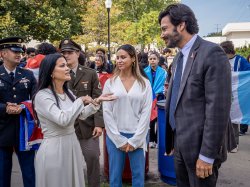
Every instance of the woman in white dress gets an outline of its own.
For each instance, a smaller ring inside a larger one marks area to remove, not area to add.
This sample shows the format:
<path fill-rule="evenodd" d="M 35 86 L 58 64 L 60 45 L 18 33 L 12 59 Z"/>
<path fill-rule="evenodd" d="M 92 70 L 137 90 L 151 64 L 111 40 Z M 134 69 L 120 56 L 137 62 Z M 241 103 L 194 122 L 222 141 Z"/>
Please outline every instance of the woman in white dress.
<path fill-rule="evenodd" d="M 100 106 L 100 102 L 104 100 L 112 100 L 116 98 L 109 94 L 101 96 L 95 100 L 88 96 L 78 98 L 77 100 L 67 88 L 67 81 L 70 80 L 70 70 L 67 66 L 67 63 L 64 57 L 60 54 L 53 54 L 51 55 L 47 55 L 41 63 L 39 77 L 38 90 L 33 101 L 36 114 L 41 126 L 44 138 L 36 155 L 35 161 L 36 181 L 36 187 L 85 187 L 83 168 L 83 159 L 80 145 L 75 134 L 74 125 L 76 118 L 84 119 L 96 112 Z M 89 103 L 89 105 L 84 105 Z"/>
<path fill-rule="evenodd" d="M 103 112 L 105 127 L 107 134 L 106 139 L 106 143 L 109 156 L 109 169 L 110 187 L 122 187 L 122 176 L 125 159 L 125 154 L 128 153 L 132 175 L 132 187 L 144 187 L 145 163 L 145 151 L 147 151 L 147 143 L 146 138 L 149 128 L 152 100 L 152 89 L 149 81 L 141 75 L 135 50 L 133 46 L 127 44 L 118 48 L 116 55 L 116 68 L 113 77 L 107 80 L 104 87 L 103 93 L 115 93 L 113 94 L 119 98 L 117 100 L 110 102 L 103 102 Z"/>

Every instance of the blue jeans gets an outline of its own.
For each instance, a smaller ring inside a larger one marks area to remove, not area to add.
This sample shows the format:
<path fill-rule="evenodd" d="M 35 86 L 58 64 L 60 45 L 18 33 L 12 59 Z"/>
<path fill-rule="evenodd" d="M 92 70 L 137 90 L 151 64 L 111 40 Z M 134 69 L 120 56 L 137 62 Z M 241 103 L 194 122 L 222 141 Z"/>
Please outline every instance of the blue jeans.
<path fill-rule="evenodd" d="M 107 149 L 109 157 L 109 171 L 110 183 L 110 187 L 122 187 L 122 177 L 125 161 L 125 159 L 126 153 L 117 148 L 116 147 L 114 143 L 112 142 L 108 136 L 106 136 L 106 141 Z M 132 187 L 144 187 L 145 166 L 145 158 L 144 151 L 141 147 L 137 149 L 128 153 L 132 175 Z M 125 137 L 129 138 L 133 136 L 133 134 L 129 134 L 121 133 Z"/>
<path fill-rule="evenodd" d="M 17 147 L 16 152 L 22 173 L 24 187 L 35 187 L 35 172 L 34 163 L 35 151 L 19 151 Z M 11 178 L 12 166 L 12 161 L 13 147 L 0 147 L 0 187 L 10 187 Z"/>

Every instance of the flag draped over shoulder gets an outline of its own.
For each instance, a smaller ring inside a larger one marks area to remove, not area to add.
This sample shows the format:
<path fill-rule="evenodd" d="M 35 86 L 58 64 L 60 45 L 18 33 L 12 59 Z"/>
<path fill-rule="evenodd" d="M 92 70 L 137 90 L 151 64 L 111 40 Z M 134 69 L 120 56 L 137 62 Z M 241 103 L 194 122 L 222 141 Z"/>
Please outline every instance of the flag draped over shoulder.
<path fill-rule="evenodd" d="M 246 124 L 250 125 L 250 71 L 243 71 L 239 72 L 232 72 L 232 103 L 231 110 L 230 114 L 232 123 L 239 124 Z"/>
<path fill-rule="evenodd" d="M 163 94 L 165 80 L 167 75 L 166 71 L 162 68 L 158 66 L 156 70 L 156 73 L 154 81 L 153 80 L 152 74 L 151 71 L 151 67 L 149 66 L 145 68 L 144 71 L 146 74 L 152 86 L 153 90 L 155 93 L 156 94 L 162 93 Z"/>
<path fill-rule="evenodd" d="M 20 127 L 19 146 L 19 150 L 22 151 L 36 150 L 38 149 L 41 142 L 42 142 L 43 136 L 42 131 L 41 133 L 41 128 L 35 123 L 32 105 L 31 101 L 26 101 L 21 103 L 25 105 L 25 106 L 23 110 L 20 115 Z"/>
<path fill-rule="evenodd" d="M 154 82 L 153 80 L 151 68 L 151 67 L 149 64 L 144 70 L 151 84 L 153 96 L 152 101 L 153 99 L 152 105 L 150 121 L 152 121 L 157 118 L 158 115 L 157 110 L 157 99 L 156 94 L 163 94 L 164 90 L 164 85 L 167 74 L 165 70 L 162 68 L 158 66 L 157 65 L 156 72 L 154 79 Z"/>

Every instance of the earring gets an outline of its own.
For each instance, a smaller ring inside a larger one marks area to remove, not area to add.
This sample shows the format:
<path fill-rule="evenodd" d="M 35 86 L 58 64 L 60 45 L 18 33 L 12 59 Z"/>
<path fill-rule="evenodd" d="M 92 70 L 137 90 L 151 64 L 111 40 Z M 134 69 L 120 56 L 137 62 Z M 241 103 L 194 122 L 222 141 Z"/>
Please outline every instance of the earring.
<path fill-rule="evenodd" d="M 54 79 L 54 77 L 51 73 L 51 78 Z"/>

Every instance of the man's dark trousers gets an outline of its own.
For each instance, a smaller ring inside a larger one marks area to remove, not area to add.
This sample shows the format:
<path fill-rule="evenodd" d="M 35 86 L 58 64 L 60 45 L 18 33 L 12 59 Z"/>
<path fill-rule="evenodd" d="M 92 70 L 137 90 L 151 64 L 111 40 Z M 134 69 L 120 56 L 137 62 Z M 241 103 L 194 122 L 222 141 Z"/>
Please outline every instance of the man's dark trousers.
<path fill-rule="evenodd" d="M 35 151 L 19 151 L 17 147 L 15 152 L 16 152 L 19 162 L 19 163 L 22 173 L 24 187 L 35 187 L 35 170 L 34 165 L 29 163 L 35 162 L 34 161 L 35 153 Z M 12 163 L 13 147 L 0 147 L 0 187 L 10 187 L 11 176 L 12 168 Z"/>

